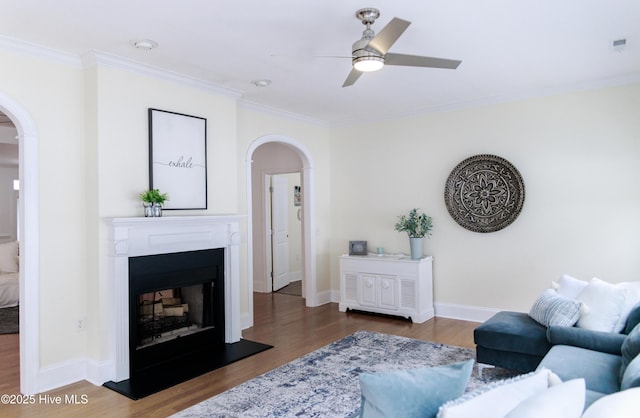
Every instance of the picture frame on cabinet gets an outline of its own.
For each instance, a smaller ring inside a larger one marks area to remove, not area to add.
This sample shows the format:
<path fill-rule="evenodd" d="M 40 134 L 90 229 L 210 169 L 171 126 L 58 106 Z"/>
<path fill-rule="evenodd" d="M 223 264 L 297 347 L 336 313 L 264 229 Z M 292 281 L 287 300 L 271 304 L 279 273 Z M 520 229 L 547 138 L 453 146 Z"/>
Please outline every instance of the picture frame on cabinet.
<path fill-rule="evenodd" d="M 368 254 L 367 247 L 367 241 L 349 241 L 349 255 L 366 255 Z"/>

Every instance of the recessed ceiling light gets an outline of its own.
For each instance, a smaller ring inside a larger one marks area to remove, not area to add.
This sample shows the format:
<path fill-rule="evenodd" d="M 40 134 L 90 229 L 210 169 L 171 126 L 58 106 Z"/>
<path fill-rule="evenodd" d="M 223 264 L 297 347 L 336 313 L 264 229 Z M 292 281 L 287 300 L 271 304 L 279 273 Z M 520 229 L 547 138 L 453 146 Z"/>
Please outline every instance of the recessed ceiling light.
<path fill-rule="evenodd" d="M 256 80 L 252 81 L 252 84 L 258 87 L 266 87 L 270 85 L 271 84 L 271 80 L 265 79 L 259 79 L 261 80 Z"/>
<path fill-rule="evenodd" d="M 146 39 L 142 39 L 140 40 L 136 40 L 131 42 L 131 43 L 135 48 L 140 49 L 150 50 L 156 48 L 158 45 L 158 43 L 152 40 Z"/>

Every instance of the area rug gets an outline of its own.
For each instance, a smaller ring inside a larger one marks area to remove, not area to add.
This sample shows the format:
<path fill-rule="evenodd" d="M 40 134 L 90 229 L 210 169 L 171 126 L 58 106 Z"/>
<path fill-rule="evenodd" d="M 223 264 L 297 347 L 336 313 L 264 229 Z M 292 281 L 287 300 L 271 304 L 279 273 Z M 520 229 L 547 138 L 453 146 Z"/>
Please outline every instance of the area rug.
<path fill-rule="evenodd" d="M 359 409 L 360 399 L 359 374 L 365 372 L 379 372 L 411 368 L 449 364 L 475 358 L 475 350 L 391 335 L 365 331 L 359 331 L 353 334 L 235 387 L 172 416 L 173 418 L 218 417 L 348 417 Z M 476 364 L 467 389 L 469 391 L 493 381 L 514 376 L 515 372 L 497 368 L 484 370 L 482 379 L 478 377 Z"/>
<path fill-rule="evenodd" d="M 19 333 L 19 307 L 18 306 L 5 308 L 0 309 L 0 334 L 12 334 Z"/>

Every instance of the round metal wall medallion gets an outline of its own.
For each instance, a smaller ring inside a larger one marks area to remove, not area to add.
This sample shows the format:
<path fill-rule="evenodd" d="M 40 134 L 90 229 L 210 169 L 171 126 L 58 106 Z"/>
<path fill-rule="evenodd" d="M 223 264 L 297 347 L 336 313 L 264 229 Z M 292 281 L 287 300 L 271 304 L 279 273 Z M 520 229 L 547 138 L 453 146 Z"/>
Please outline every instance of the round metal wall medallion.
<path fill-rule="evenodd" d="M 521 212 L 525 196 L 524 182 L 519 172 L 513 165 L 503 158 L 493 155 L 484 154 L 467 158 L 457 165 L 448 177 L 445 188 L 445 204 L 450 214 L 457 223 L 466 229 L 476 232 L 493 232 L 503 229 L 514 221 Z"/>

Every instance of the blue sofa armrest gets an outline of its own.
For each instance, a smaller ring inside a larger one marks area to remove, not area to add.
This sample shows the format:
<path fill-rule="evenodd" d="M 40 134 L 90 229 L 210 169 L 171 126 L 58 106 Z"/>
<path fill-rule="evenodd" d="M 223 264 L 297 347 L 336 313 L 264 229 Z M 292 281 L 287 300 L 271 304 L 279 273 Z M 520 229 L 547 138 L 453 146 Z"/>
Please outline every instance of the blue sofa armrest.
<path fill-rule="evenodd" d="M 621 347 L 627 335 L 614 333 L 588 330 L 582 328 L 576 327 L 550 326 L 547 330 L 547 339 L 551 345 L 568 345 L 611 354 L 621 355 Z"/>

